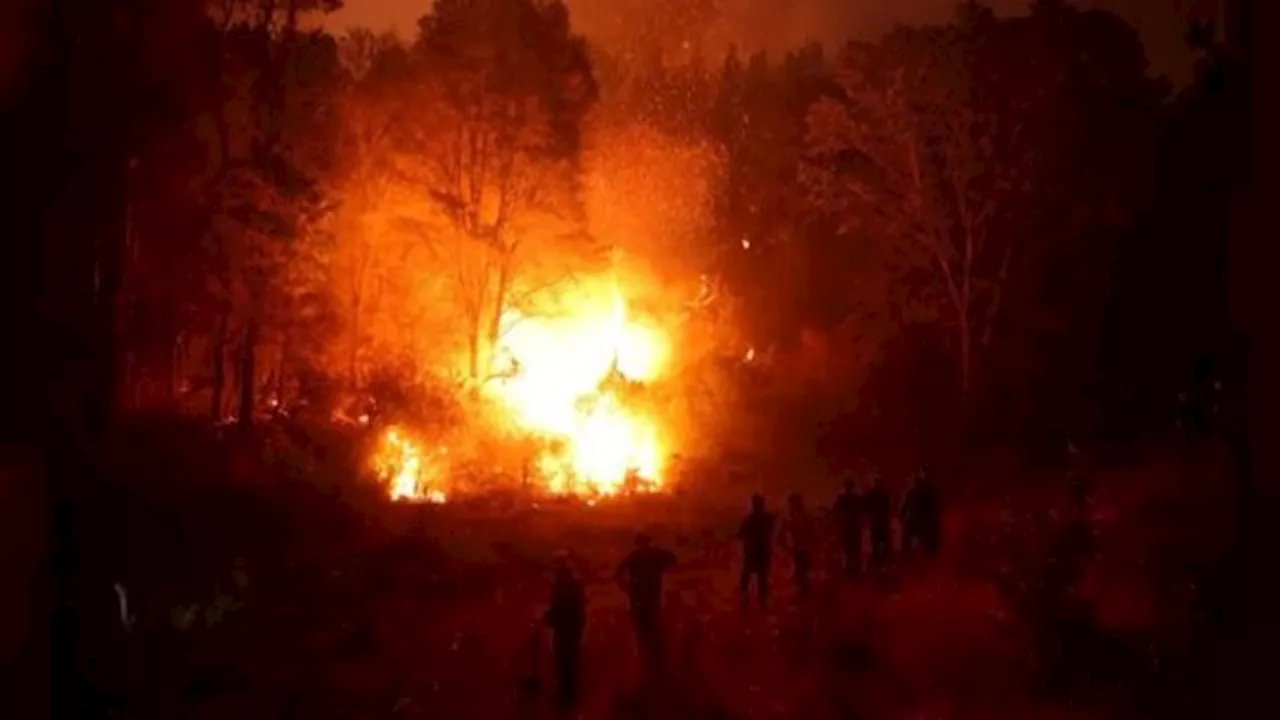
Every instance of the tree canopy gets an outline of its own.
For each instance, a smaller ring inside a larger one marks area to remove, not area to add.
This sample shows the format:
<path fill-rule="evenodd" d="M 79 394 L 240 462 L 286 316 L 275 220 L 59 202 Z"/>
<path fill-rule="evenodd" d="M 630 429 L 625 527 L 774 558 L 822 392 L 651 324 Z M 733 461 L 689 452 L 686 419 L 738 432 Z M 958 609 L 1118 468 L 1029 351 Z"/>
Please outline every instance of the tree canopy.
<path fill-rule="evenodd" d="M 508 315 L 549 309 L 587 277 L 603 272 L 643 274 L 630 294 L 678 327 L 711 297 L 723 300 L 724 335 L 711 355 L 733 359 L 726 387 L 738 381 L 745 355 L 800 407 L 812 404 L 812 382 L 826 387 L 826 416 L 881 418 L 888 407 L 919 416 L 919 404 L 962 408 L 969 424 L 1020 429 L 1027 417 L 1084 412 L 1077 400 L 1107 372 L 1097 362 L 1106 318 L 1111 258 L 1135 234 L 1155 183 L 1151 170 L 1165 114 L 1166 85 L 1150 77 L 1136 32 L 1111 13 L 1042 2 L 1024 16 L 1002 17 L 970 1 L 946 24 L 898 28 L 874 42 L 799 47 L 776 57 L 716 47 L 710 5 L 683 8 L 679 36 L 639 27 L 630 44 L 592 45 L 578 33 L 565 3 L 552 0 L 439 0 L 407 39 L 358 29 L 340 38 L 305 29 L 299 18 L 333 10 L 338 3 L 224 0 L 193 8 L 179 32 L 147 51 L 181 53 L 182 63 L 151 65 L 156 88 L 139 123 L 130 186 L 131 252 L 124 272 L 122 332 L 133 403 L 175 402 L 178 396 L 209 392 L 205 412 L 251 419 L 251 408 L 339 386 L 354 394 L 389 367 L 411 367 L 410 376 L 486 379 Z"/>

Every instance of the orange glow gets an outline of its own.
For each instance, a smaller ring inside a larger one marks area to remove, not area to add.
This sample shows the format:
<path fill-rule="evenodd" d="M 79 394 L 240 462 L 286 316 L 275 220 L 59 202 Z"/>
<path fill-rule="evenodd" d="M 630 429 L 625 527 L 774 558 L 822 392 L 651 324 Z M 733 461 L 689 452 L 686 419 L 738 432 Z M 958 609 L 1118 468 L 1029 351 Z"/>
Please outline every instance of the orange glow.
<path fill-rule="evenodd" d="M 627 403 L 622 390 L 628 383 L 646 383 L 658 377 L 667 357 L 666 337 L 655 329 L 630 319 L 621 294 L 616 289 L 578 305 L 570 316 L 547 318 L 527 317 L 511 309 L 504 318 L 506 329 L 496 355 L 499 375 L 485 387 L 506 405 L 521 428 L 549 441 L 549 448 L 537 460 L 537 469 L 550 492 L 610 496 L 630 486 L 637 491 L 661 488 L 665 449 L 657 421 Z"/>
<path fill-rule="evenodd" d="M 509 309 L 504 315 L 504 331 L 494 354 L 495 372 L 483 387 L 501 413 L 520 433 L 543 441 L 528 466 L 531 481 L 550 493 L 581 495 L 594 505 L 595 498 L 626 492 L 651 492 L 663 488 L 663 471 L 670 452 L 658 418 L 634 401 L 642 386 L 660 377 L 669 353 L 666 334 L 631 317 L 620 292 L 611 288 L 578 298 L 564 314 L 533 317 Z M 373 468 L 392 500 L 443 503 L 454 486 L 450 484 L 450 465 L 443 449 L 424 453 L 425 444 L 401 427 L 385 430 L 372 457 Z"/>
<path fill-rule="evenodd" d="M 418 445 L 401 430 L 393 427 L 385 432 L 373 461 L 375 471 L 380 479 L 388 485 L 391 500 L 420 501 L 443 504 L 447 498 L 444 492 L 434 486 L 439 476 L 430 462 L 431 458 L 425 458 Z"/>

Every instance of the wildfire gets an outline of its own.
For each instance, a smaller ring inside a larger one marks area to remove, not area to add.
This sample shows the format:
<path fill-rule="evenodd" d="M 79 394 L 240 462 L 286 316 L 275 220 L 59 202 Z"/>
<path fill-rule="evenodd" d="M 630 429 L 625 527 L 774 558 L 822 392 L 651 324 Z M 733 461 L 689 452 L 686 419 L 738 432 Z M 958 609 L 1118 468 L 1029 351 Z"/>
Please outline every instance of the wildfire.
<path fill-rule="evenodd" d="M 597 496 L 615 494 L 624 490 L 649 491 L 661 488 L 666 451 L 659 423 L 634 402 L 640 386 L 657 378 L 666 359 L 666 338 L 660 331 L 630 319 L 621 295 L 615 291 L 603 302 L 579 302 L 570 315 L 532 318 L 511 310 L 504 315 L 504 333 L 493 357 L 497 371 L 484 387 L 521 430 L 546 442 L 529 468 L 551 493 L 585 495 L 592 504 Z M 373 458 L 373 467 L 393 500 L 444 502 L 448 464 L 441 453 L 425 454 L 416 439 L 402 429 L 393 427 L 384 432 Z"/>
<path fill-rule="evenodd" d="M 446 502 L 446 495 L 438 489 L 430 487 L 429 481 L 433 476 L 418 445 L 397 428 L 390 428 L 383 436 L 380 448 L 374 457 L 375 470 L 380 478 L 389 485 L 391 500 L 425 501 L 435 503 Z"/>
<path fill-rule="evenodd" d="M 552 492 L 611 495 L 627 487 L 643 491 L 660 487 L 664 454 L 661 435 L 654 419 L 626 402 L 629 388 L 656 379 L 665 359 L 665 337 L 653 328 L 631 321 L 620 293 L 614 291 L 609 302 L 571 317 L 533 318 L 511 311 L 504 317 L 506 330 L 496 356 L 502 372 L 487 386 L 507 406 L 520 426 L 549 440 L 549 449 L 537 460 L 537 468 Z"/>

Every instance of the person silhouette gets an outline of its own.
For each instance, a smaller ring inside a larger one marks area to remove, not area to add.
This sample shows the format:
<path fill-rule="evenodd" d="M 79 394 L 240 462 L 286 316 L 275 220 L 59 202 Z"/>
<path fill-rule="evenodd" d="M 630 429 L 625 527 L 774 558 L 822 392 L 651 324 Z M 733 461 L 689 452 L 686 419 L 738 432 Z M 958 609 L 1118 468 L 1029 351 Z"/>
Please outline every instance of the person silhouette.
<path fill-rule="evenodd" d="M 836 498 L 833 508 L 833 515 L 842 552 L 843 568 L 846 578 L 852 578 L 860 573 L 862 562 L 862 528 L 863 498 L 858 494 L 854 478 L 850 477 L 843 482 L 843 490 Z"/>
<path fill-rule="evenodd" d="M 742 546 L 742 570 L 740 580 L 740 601 L 743 607 L 747 606 L 751 580 L 755 578 L 759 607 L 765 607 L 768 601 L 769 587 L 769 576 L 771 567 L 773 534 L 776 517 L 765 509 L 765 497 L 756 493 L 751 500 L 751 511 L 743 520 L 736 535 Z"/>
<path fill-rule="evenodd" d="M 581 583 L 570 566 L 567 552 L 558 553 L 554 561 L 550 602 L 545 614 L 545 620 L 552 634 L 552 651 L 557 682 L 557 704 L 565 708 L 570 707 L 576 703 L 579 689 L 581 649 L 586 617 L 585 594 Z"/>
<path fill-rule="evenodd" d="M 664 656 L 661 617 L 662 583 L 664 575 L 676 562 L 676 556 L 668 550 L 653 546 L 651 536 L 640 532 L 635 539 L 635 547 L 620 563 L 615 573 L 615 579 L 628 597 L 638 653 L 646 671 L 652 674 L 662 671 Z"/>
<path fill-rule="evenodd" d="M 864 506 L 870 522 L 871 564 L 876 567 L 882 567 L 887 563 L 891 548 L 891 498 L 882 485 L 878 477 L 872 477 L 871 486 L 864 499 Z"/>
<path fill-rule="evenodd" d="M 788 512 L 782 521 L 780 536 L 784 548 L 790 552 L 792 558 L 794 578 L 798 595 L 802 598 L 808 597 L 810 590 L 810 571 L 816 541 L 812 520 L 804 505 L 802 495 L 793 492 L 788 498 Z"/>

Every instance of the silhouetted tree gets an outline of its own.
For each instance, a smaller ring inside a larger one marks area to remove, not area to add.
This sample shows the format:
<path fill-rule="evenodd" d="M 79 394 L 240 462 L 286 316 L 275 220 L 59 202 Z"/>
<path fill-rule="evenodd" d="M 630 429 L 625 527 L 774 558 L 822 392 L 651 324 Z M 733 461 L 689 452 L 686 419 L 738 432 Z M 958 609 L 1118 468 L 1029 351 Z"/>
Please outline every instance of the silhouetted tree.
<path fill-rule="evenodd" d="M 428 89 L 418 124 L 410 171 L 447 222 L 436 247 L 453 280 L 466 324 L 470 375 L 476 380 L 488 376 L 491 350 L 496 344 L 519 276 L 535 255 L 536 242 L 569 239 L 579 244 L 583 239 L 577 193 L 581 119 L 597 95 L 583 40 L 571 33 L 567 9 L 559 2 L 538 0 L 443 0 L 422 20 L 415 48 Z"/>
<path fill-rule="evenodd" d="M 301 13 L 332 10 L 339 5 L 328 0 L 254 3 L 239 3 L 220 3 L 214 10 L 227 12 L 215 18 L 221 22 L 221 73 L 229 88 L 216 115 L 219 132 L 218 168 L 209 182 L 214 199 L 206 247 L 216 289 L 213 295 L 216 317 L 212 341 L 213 382 L 212 413 L 220 419 L 224 381 L 224 353 L 233 321 L 239 326 L 237 372 L 240 391 L 237 416 L 241 426 L 251 425 L 257 408 L 258 354 L 266 335 L 280 348 L 282 359 L 289 344 L 285 323 L 263 330 L 270 315 L 281 321 L 285 317 L 275 310 L 289 292 L 283 283 L 290 259 L 309 255 L 299 245 L 324 236 L 312 230 L 328 207 L 320 183 L 332 164 L 337 125 L 332 99 L 339 76 L 336 44 L 321 32 L 303 32 L 298 28 Z"/>
<path fill-rule="evenodd" d="M 1110 246 L 1147 195 L 1146 148 L 1151 144 L 1153 108 L 1161 101 L 1161 87 L 1146 76 L 1145 58 L 1134 30 L 1111 14 L 1054 6 L 1035 10 L 1030 17 L 998 19 L 977 3 L 966 3 L 947 26 L 899 29 L 875 45 L 850 45 L 841 68 L 842 97 L 817 103 L 810 116 L 810 162 L 804 174 L 812 197 L 854 243 L 888 243 L 895 250 L 882 256 L 893 278 L 911 294 L 890 300 L 900 308 L 919 303 L 947 308 L 942 317 L 952 329 L 959 391 L 970 400 L 977 389 L 1059 410 L 1092 379 Z M 1002 411 L 1024 417 L 1029 405 Z M 1046 384 L 1044 372 L 1062 378 Z"/>

